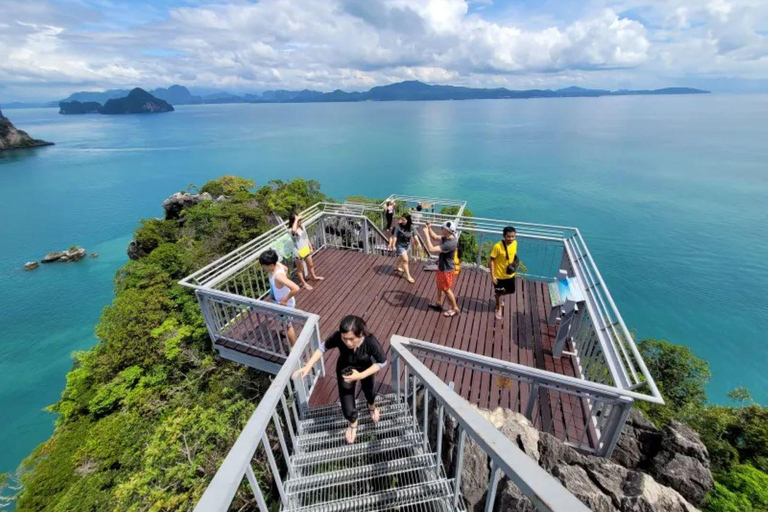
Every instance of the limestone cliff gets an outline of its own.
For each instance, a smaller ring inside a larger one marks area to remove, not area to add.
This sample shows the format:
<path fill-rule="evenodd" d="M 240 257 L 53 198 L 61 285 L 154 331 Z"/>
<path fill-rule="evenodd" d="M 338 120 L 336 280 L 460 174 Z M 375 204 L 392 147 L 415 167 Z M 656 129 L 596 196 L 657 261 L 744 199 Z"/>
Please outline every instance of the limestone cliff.
<path fill-rule="evenodd" d="M 5 150 L 28 148 L 40 146 L 52 145 L 53 143 L 37 139 L 34 139 L 25 132 L 14 127 L 10 120 L 3 115 L 0 110 L 0 151 Z"/>

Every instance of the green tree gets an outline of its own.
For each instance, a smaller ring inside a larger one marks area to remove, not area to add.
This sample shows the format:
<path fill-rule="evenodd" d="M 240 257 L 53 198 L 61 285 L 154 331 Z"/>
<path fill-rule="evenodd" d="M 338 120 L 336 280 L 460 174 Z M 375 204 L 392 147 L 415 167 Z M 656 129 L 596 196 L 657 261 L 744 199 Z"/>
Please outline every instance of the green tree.
<path fill-rule="evenodd" d="M 229 197 L 234 197 L 243 192 L 247 192 L 255 186 L 255 181 L 230 175 L 226 175 L 206 183 L 200 190 L 201 193 L 207 192 L 215 198 L 222 195 Z"/>
<path fill-rule="evenodd" d="M 753 508 L 747 497 L 739 493 L 734 493 L 719 483 L 715 483 L 713 491 L 709 494 L 705 503 L 704 510 L 708 512 L 753 512 Z"/>
<path fill-rule="evenodd" d="M 649 405 L 643 402 L 638 405 L 650 418 L 658 423 L 663 424 L 680 415 L 681 411 L 687 408 L 702 407 L 706 402 L 706 386 L 711 375 L 707 362 L 696 356 L 688 347 L 672 344 L 664 340 L 644 339 L 637 345 L 650 372 L 654 377 L 658 387 L 666 402 L 665 406 Z"/>

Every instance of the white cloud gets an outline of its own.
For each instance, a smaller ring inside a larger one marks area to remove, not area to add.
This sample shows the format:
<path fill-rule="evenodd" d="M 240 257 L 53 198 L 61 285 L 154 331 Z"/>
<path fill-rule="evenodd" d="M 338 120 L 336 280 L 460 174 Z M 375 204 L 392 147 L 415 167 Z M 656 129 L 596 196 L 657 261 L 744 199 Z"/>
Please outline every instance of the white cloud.
<path fill-rule="evenodd" d="M 768 2 L 753 0 L 590 0 L 573 19 L 541 23 L 541 13 L 532 13 L 533 23 L 523 15 L 493 18 L 485 0 L 479 11 L 465 0 L 262 0 L 257 3 L 234 2 L 174 8 L 160 21 L 134 20 L 120 28 L 105 12 L 79 4 L 65 8 L 43 0 L 22 3 L 0 0 L 4 13 L 0 38 L 0 81 L 7 86 L 2 97 L 23 93 L 42 95 L 46 91 L 138 85 L 151 86 L 175 83 L 242 90 L 273 88 L 363 88 L 404 79 L 483 86 L 556 86 L 571 83 L 608 86 L 630 82 L 645 85 L 672 85 L 677 79 L 692 76 L 735 76 L 747 79 L 768 76 Z"/>

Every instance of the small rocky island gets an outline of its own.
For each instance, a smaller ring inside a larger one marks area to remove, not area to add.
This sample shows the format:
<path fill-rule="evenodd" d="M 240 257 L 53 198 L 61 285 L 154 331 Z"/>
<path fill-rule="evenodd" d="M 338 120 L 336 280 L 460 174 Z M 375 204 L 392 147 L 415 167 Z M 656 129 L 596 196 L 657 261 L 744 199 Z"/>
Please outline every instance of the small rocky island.
<path fill-rule="evenodd" d="M 39 267 L 39 263 L 70 262 L 77 261 L 84 258 L 87 254 L 86 249 L 76 245 L 74 245 L 68 249 L 69 250 L 46 253 L 41 262 L 32 261 L 28 262 L 24 265 L 24 270 L 33 270 Z M 98 253 L 92 253 L 90 257 L 98 257 Z"/>
<path fill-rule="evenodd" d="M 25 132 L 14 127 L 10 120 L 3 115 L 0 110 L 0 151 L 7 150 L 29 148 L 52 145 L 54 143 L 32 138 Z"/>
<path fill-rule="evenodd" d="M 103 106 L 97 102 L 81 102 L 77 101 L 63 102 L 59 104 L 60 109 L 59 113 L 65 115 L 90 114 L 98 113 L 107 115 L 157 113 L 170 112 L 174 111 L 174 107 L 167 102 L 154 96 L 141 88 L 134 88 L 125 97 L 107 100 Z"/>

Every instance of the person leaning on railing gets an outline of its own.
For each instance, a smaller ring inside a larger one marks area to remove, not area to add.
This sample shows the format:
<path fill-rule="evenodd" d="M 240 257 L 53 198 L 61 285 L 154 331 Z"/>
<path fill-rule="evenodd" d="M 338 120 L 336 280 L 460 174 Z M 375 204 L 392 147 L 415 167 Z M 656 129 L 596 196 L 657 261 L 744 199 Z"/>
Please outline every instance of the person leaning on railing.
<path fill-rule="evenodd" d="M 515 294 L 515 274 L 519 260 L 517 257 L 517 249 L 516 230 L 513 226 L 508 226 L 503 229 L 503 239 L 494 245 L 491 252 L 489 262 L 489 267 L 493 285 L 496 304 L 495 318 L 498 320 L 503 320 L 504 295 Z"/>
<path fill-rule="evenodd" d="M 338 331 L 331 336 L 312 355 L 305 366 L 294 372 L 293 378 L 306 377 L 314 365 L 328 349 L 337 348 L 339 352 L 336 368 L 336 373 L 342 412 L 349 424 L 345 434 L 347 443 L 352 444 L 356 439 L 358 424 L 358 414 L 355 403 L 356 382 L 361 380 L 361 386 L 367 402 L 370 415 L 373 422 L 379 422 L 380 412 L 375 403 L 376 396 L 374 375 L 387 365 L 386 354 L 379 342 L 369 331 L 364 320 L 358 316 L 348 315 L 342 319 Z"/>
<path fill-rule="evenodd" d="M 296 301 L 295 296 L 300 290 L 299 286 L 289 278 L 287 272 L 288 268 L 283 264 L 279 262 L 279 257 L 276 251 L 269 249 L 259 256 L 259 262 L 269 275 L 270 293 L 271 298 L 277 303 L 283 306 L 292 307 L 296 308 Z M 284 323 L 286 335 L 290 343 L 291 347 L 295 344 L 296 338 L 296 334 L 293 325 L 289 320 Z"/>

